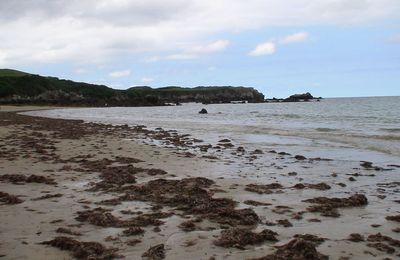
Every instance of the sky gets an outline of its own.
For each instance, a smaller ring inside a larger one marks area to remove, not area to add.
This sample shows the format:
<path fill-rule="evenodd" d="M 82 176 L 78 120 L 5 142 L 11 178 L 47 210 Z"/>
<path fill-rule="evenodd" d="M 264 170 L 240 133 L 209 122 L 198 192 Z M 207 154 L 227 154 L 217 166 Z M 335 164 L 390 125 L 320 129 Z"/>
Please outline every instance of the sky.
<path fill-rule="evenodd" d="M 0 0 L 0 68 L 12 68 L 32 73 L 104 85 L 115 88 L 124 89 L 134 86 L 182 86 L 186 87 L 226 85 L 254 87 L 269 97 L 286 97 L 295 93 L 311 92 L 315 96 L 328 97 L 400 95 L 400 0 L 167 0 L 18 0 L 6 1 Z"/>

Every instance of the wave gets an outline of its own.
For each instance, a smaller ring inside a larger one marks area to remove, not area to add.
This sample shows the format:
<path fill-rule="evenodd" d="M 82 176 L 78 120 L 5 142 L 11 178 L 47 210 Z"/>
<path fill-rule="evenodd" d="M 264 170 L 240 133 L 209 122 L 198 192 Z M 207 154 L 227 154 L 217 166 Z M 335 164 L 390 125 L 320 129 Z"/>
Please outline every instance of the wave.
<path fill-rule="evenodd" d="M 339 131 L 337 129 L 329 128 L 315 128 L 316 131 L 321 132 L 332 132 Z"/>
<path fill-rule="evenodd" d="M 298 114 L 280 114 L 274 113 L 276 114 L 272 113 L 274 114 L 260 114 L 255 117 L 263 118 L 274 117 L 290 119 L 299 119 L 305 117 Z"/>
<path fill-rule="evenodd" d="M 379 130 L 385 131 L 386 132 L 395 133 L 399 132 L 400 134 L 400 128 L 380 128 Z"/>

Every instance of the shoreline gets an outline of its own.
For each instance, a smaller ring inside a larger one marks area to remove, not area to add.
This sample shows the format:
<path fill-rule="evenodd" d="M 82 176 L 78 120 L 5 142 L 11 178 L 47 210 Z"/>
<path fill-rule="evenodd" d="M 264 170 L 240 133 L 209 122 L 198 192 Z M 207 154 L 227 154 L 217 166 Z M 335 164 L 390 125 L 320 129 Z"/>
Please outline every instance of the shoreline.
<path fill-rule="evenodd" d="M 273 245 L 285 245 L 294 240 L 303 242 L 320 260 L 316 250 L 335 259 L 342 257 L 361 259 L 368 257 L 393 257 L 399 253 L 398 223 L 384 217 L 398 215 L 396 174 L 400 169 L 394 166 L 390 170 L 373 164 L 355 165 L 354 161 L 340 166 L 334 161 L 290 155 L 282 151 L 244 151 L 227 140 L 220 140 L 219 148 L 212 147 L 189 136 L 161 129 L 148 131 L 144 126 L 116 126 L 88 123 L 78 120 L 52 119 L 26 116 L 1 111 L 1 136 L 7 137 L 1 141 L 1 162 L 0 191 L 17 196 L 23 203 L 1 205 L 1 234 L 0 255 L 14 259 L 21 258 L 40 259 L 46 254 L 52 259 L 71 258 L 72 253 L 37 243 L 51 240 L 59 236 L 66 236 L 78 241 L 94 241 L 106 246 L 120 249 L 115 253 L 130 258 L 140 258 L 150 247 L 162 244 L 166 259 L 181 259 L 192 257 L 203 259 L 248 259 L 279 253 Z M 347 198 L 355 194 L 365 194 L 368 202 L 343 201 L 339 204 L 303 202 L 321 196 Z M 187 150 L 194 145 L 209 149 L 219 149 L 225 152 L 238 154 L 237 160 L 233 161 Z M 31 182 L 22 179 L 4 178 L 4 174 L 45 176 L 41 183 Z M 170 148 L 143 143 L 145 138 L 168 141 Z M 138 235 L 127 236 L 123 231 L 130 227 L 141 227 Z M 356 242 L 348 240 L 350 233 L 359 233 L 366 241 Z M 276 242 L 258 233 L 263 230 L 275 232 Z M 56 232 L 59 228 L 75 231 L 75 235 Z M 294 237 L 296 234 L 312 234 L 313 236 Z M 381 232 L 386 238 L 372 237 Z M 242 238 L 235 242 L 229 235 Z M 165 194 L 173 195 L 176 199 L 172 200 Z M 189 197 L 189 201 L 177 199 Z M 240 233 L 224 233 L 224 230 Z M 242 245 L 246 239 L 251 243 Z M 194 206 L 190 201 L 198 201 Z"/>

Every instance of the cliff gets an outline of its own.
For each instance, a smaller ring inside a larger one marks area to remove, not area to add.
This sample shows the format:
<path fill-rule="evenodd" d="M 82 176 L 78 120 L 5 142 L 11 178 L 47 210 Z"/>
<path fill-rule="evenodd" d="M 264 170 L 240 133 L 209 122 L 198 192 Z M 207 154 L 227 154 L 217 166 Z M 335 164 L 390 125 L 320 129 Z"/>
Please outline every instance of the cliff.
<path fill-rule="evenodd" d="M 193 88 L 173 87 L 155 88 L 147 87 L 135 87 L 125 90 L 116 90 L 103 85 L 97 85 L 60 79 L 53 77 L 45 77 L 8 69 L 0 70 L 0 104 L 18 104 L 57 105 L 94 106 L 131 106 L 154 105 L 162 105 L 166 103 L 198 102 L 209 103 L 223 103 L 240 100 L 246 100 L 249 102 L 263 102 L 265 96 L 253 88 L 243 87 L 233 87 L 229 86 L 217 87 L 212 86 L 208 87 L 197 87 Z"/>

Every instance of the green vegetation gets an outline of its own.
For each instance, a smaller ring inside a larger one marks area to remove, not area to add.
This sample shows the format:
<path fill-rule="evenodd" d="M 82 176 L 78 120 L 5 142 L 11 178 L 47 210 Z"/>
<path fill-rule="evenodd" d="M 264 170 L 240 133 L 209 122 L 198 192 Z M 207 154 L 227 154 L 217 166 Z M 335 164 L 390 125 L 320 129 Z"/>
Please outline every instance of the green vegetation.
<path fill-rule="evenodd" d="M 237 87 L 207 87 L 185 88 L 174 86 L 154 89 L 146 86 L 138 87 L 133 87 L 127 90 L 115 90 L 103 85 L 97 85 L 60 79 L 53 77 L 44 77 L 14 70 L 4 69 L 0 71 L 0 103 L 43 104 L 81 105 L 100 106 L 108 105 L 117 106 L 154 105 L 160 105 L 165 103 L 180 102 L 206 102 L 208 103 L 229 102 L 233 100 L 247 100 L 250 102 L 261 102 L 265 98 L 262 94 L 251 88 Z"/>
<path fill-rule="evenodd" d="M 19 77 L 29 75 L 28 73 L 22 72 L 17 70 L 7 69 L 0 69 L 0 77 Z"/>

